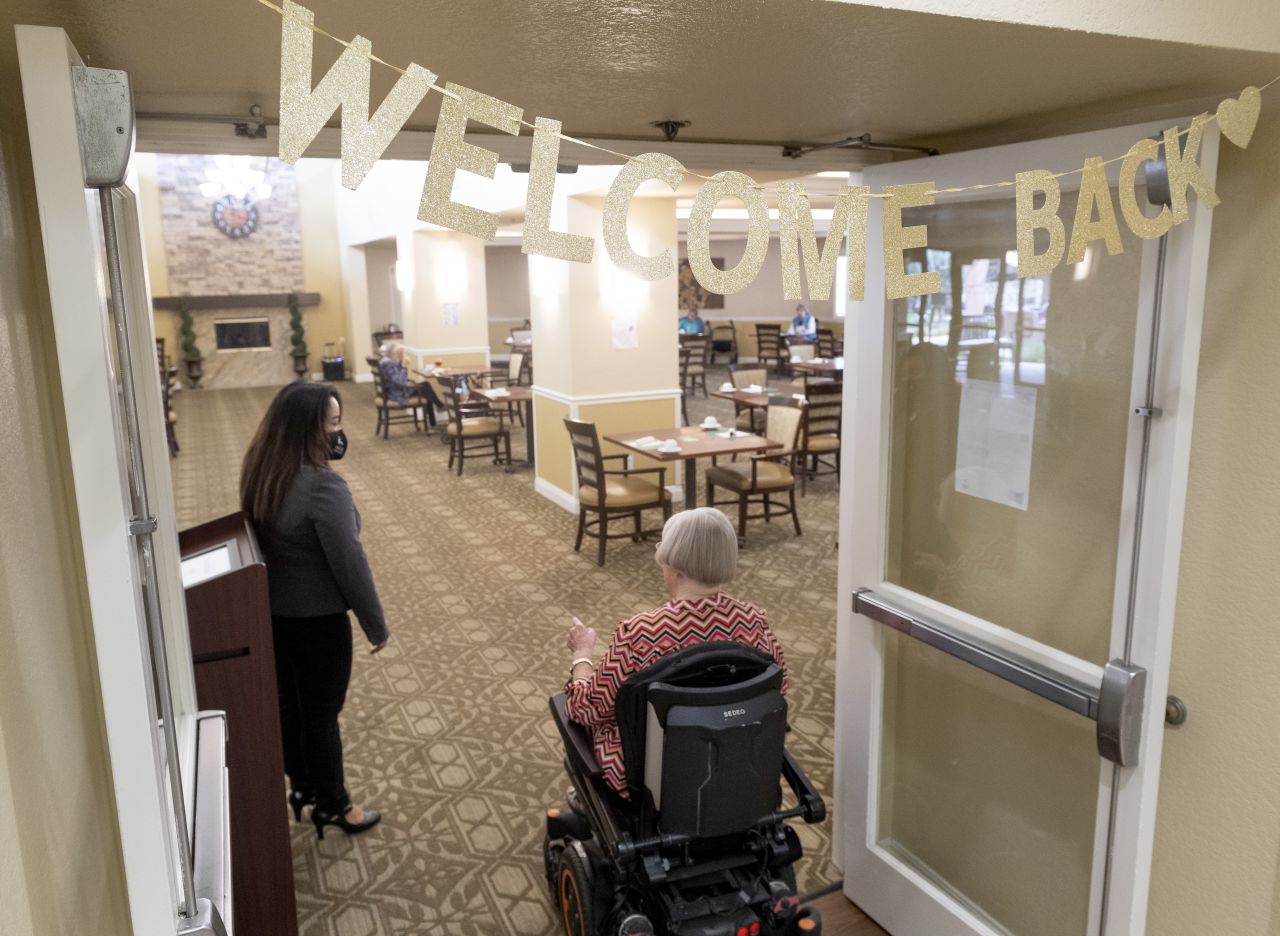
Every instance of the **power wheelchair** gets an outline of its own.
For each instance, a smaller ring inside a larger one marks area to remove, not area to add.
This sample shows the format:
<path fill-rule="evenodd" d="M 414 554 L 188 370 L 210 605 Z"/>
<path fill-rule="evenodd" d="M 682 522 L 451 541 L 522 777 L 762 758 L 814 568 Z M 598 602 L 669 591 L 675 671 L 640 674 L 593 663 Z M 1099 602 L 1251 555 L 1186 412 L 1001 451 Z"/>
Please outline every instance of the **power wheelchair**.
<path fill-rule="evenodd" d="M 551 698 L 551 712 L 565 744 L 565 765 L 576 794 L 565 809 L 548 809 L 544 856 L 548 884 L 567 936 L 805 936 L 822 933 L 818 911 L 799 905 L 793 864 L 802 854 L 801 842 L 786 821 L 797 817 L 814 824 L 825 819 L 826 804 L 784 746 L 787 706 L 781 694 L 782 672 L 771 656 L 736 642 L 709 642 L 670 654 L 625 681 L 615 701 L 630 799 L 625 801 L 606 786 L 587 730 L 569 720 L 563 692 Z M 780 776 L 794 793 L 797 805 L 783 810 Z"/>

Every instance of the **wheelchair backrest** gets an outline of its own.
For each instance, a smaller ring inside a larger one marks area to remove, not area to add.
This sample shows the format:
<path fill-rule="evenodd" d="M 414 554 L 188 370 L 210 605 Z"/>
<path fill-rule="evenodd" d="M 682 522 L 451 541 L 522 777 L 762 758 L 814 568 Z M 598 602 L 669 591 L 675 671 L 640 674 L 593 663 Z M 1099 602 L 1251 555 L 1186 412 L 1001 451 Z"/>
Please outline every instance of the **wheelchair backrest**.
<path fill-rule="evenodd" d="M 787 707 L 781 694 L 782 670 L 768 654 L 736 642 L 714 642 L 693 646 L 664 657 L 628 679 L 620 689 L 615 706 L 630 794 L 652 814 L 656 829 L 662 833 L 709 837 L 745 831 L 778 809 Z"/>

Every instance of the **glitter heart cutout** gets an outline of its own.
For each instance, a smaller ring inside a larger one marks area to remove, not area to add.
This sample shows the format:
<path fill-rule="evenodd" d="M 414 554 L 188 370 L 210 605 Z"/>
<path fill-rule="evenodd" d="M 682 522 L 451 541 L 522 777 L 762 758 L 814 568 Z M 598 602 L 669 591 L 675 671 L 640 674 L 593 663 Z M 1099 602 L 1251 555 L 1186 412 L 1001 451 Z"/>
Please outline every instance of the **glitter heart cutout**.
<path fill-rule="evenodd" d="M 1261 103 L 1261 96 L 1258 88 L 1251 86 L 1244 89 L 1238 99 L 1226 99 L 1221 102 L 1217 111 L 1217 121 L 1224 136 L 1239 148 L 1246 148 L 1252 137 L 1259 115 Z"/>

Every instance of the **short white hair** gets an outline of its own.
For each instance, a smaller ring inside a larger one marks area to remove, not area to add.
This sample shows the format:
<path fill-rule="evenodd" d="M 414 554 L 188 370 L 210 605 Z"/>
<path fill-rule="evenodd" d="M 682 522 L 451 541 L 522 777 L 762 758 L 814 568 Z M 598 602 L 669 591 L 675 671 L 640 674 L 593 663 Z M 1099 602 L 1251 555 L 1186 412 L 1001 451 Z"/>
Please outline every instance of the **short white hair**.
<path fill-rule="evenodd" d="M 718 585 L 728 583 L 735 576 L 738 548 L 737 534 L 731 521 L 719 509 L 703 507 L 677 513 L 665 522 L 655 557 L 658 562 L 668 566 L 695 582 L 706 585 Z"/>
<path fill-rule="evenodd" d="M 403 349 L 403 343 L 396 340 L 388 340 L 384 346 L 384 355 L 389 357 L 397 351 Z"/>

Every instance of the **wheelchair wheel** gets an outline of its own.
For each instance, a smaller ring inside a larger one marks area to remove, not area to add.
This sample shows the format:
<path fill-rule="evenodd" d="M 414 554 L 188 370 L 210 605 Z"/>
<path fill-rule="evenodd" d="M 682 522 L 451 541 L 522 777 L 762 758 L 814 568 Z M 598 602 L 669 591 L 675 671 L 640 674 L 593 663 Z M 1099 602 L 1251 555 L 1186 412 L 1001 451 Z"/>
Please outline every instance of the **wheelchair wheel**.
<path fill-rule="evenodd" d="M 555 896 L 566 936 L 593 936 L 597 922 L 595 910 L 596 901 L 588 863 L 583 854 L 571 844 L 560 852 L 555 890 Z"/>
<path fill-rule="evenodd" d="M 564 849 L 563 845 L 558 842 L 554 842 L 549 834 L 544 837 L 543 849 L 544 863 L 544 872 L 548 887 L 554 900 L 558 902 L 558 885 L 557 880 L 561 853 Z"/>

